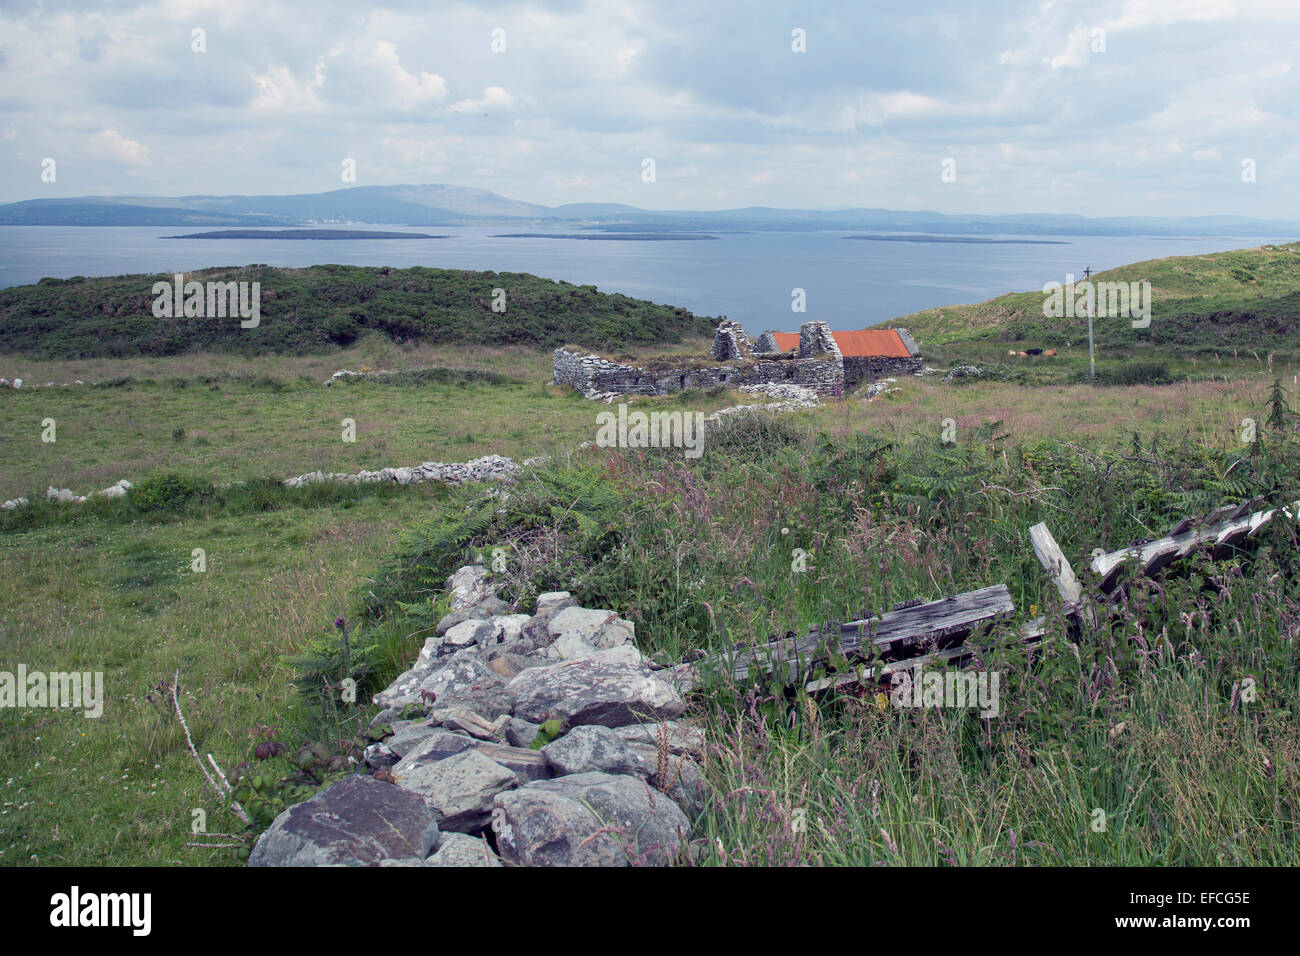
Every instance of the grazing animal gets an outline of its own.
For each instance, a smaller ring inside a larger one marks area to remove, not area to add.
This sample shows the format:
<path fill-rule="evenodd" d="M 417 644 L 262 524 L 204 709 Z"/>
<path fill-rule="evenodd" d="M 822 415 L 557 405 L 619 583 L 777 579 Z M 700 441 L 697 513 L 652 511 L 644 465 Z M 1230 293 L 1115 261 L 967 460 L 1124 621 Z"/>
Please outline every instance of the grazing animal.
<path fill-rule="evenodd" d="M 1044 356 L 1055 357 L 1057 354 L 1057 349 L 1053 348 L 1044 351 Z"/>
<path fill-rule="evenodd" d="M 1028 352 L 1022 351 L 1021 351 L 1016 354 L 1020 357 L 1027 357 Z"/>
<path fill-rule="evenodd" d="M 1017 352 L 1014 350 L 1009 350 L 1008 352 L 1008 356 L 1013 357 L 1017 355 Z"/>
<path fill-rule="evenodd" d="M 1026 355 L 1034 356 L 1043 354 L 1043 349 L 1039 348 L 1030 348 L 1026 350 Z"/>

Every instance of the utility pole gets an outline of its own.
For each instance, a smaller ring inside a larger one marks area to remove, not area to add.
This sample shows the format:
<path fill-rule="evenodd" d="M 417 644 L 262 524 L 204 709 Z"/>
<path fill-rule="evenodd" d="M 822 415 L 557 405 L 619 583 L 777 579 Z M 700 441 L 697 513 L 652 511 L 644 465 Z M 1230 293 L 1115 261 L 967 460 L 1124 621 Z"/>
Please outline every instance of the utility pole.
<path fill-rule="evenodd" d="M 1095 359 L 1093 325 L 1094 308 L 1096 299 L 1095 291 L 1091 289 L 1090 277 L 1092 273 L 1090 266 L 1085 268 L 1083 274 L 1085 281 L 1089 282 L 1090 292 L 1088 303 L 1088 327 L 1090 370 L 1090 380 L 1095 380 Z"/>

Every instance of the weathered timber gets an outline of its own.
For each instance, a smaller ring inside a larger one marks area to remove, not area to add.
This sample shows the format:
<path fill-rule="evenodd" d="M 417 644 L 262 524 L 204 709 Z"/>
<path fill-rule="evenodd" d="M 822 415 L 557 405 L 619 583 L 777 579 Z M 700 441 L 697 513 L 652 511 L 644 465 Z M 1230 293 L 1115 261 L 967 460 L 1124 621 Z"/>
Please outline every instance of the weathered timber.
<path fill-rule="evenodd" d="M 890 678 L 893 673 L 926 665 L 957 665 L 974 653 L 970 647 L 963 645 L 944 649 L 915 657 L 882 663 L 864 665 L 845 672 L 808 682 L 804 689 L 810 694 L 818 694 L 859 685 L 878 683 Z M 1046 618 L 1040 617 L 1021 626 L 1019 633 L 1022 644 L 1027 645 L 1037 643 L 1045 632 Z"/>
<path fill-rule="evenodd" d="M 701 673 L 724 673 L 737 682 L 743 682 L 758 674 L 771 675 L 790 683 L 796 683 L 819 662 L 835 658 L 851 660 L 869 657 L 885 660 L 902 658 L 918 647 L 949 645 L 963 640 L 979 627 L 1011 616 L 1015 609 L 1006 585 L 994 586 L 844 624 L 832 629 L 812 629 L 805 636 L 780 640 L 726 656 L 716 655 L 698 664 Z"/>
<path fill-rule="evenodd" d="M 1145 543 L 1098 555 L 1091 560 L 1091 567 L 1098 574 L 1102 591 L 1112 593 L 1126 569 L 1138 574 L 1149 575 L 1172 562 L 1182 558 L 1201 548 L 1210 548 L 1213 557 L 1219 557 L 1254 536 L 1280 512 L 1293 521 L 1300 512 L 1300 501 L 1275 509 L 1245 514 L 1244 510 L 1259 501 L 1255 499 L 1241 505 L 1218 508 L 1193 528 L 1186 519 L 1178 524 L 1170 535 Z"/>
<path fill-rule="evenodd" d="M 1053 579 L 1064 605 L 1066 616 L 1078 617 L 1090 623 L 1094 621 L 1093 611 L 1084 595 L 1082 586 L 1075 575 L 1072 566 L 1062 551 L 1045 523 L 1040 522 L 1029 529 L 1031 544 L 1040 563 Z"/>

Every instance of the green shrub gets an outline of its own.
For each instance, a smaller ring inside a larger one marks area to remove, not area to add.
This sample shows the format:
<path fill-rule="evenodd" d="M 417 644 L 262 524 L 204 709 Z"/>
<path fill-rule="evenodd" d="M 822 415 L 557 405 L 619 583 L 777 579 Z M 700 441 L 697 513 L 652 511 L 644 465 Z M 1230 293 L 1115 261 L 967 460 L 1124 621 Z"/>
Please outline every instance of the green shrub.
<path fill-rule="evenodd" d="M 129 492 L 131 501 L 142 511 L 177 510 L 191 503 L 214 496 L 214 488 L 210 482 L 174 473 L 166 473 L 143 480 Z"/>

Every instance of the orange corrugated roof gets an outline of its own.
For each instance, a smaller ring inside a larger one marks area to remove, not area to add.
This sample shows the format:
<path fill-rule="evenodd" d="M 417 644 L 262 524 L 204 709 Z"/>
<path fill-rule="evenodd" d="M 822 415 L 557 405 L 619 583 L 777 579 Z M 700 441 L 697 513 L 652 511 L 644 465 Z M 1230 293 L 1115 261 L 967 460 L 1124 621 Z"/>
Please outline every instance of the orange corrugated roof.
<path fill-rule="evenodd" d="M 874 329 L 851 331 L 833 331 L 832 335 L 842 354 L 846 357 L 882 356 L 887 357 L 909 357 L 910 353 L 895 329 Z M 773 333 L 781 352 L 799 348 L 799 333 Z"/>

